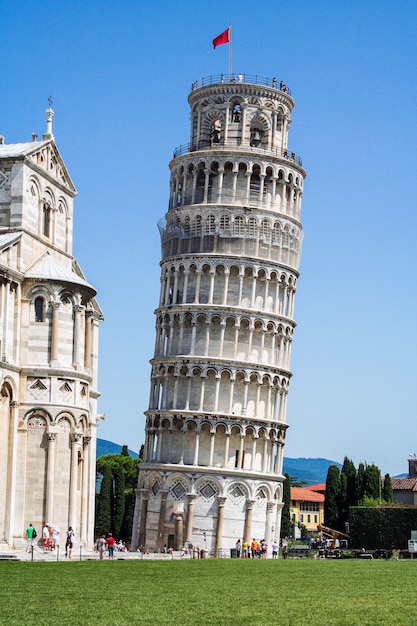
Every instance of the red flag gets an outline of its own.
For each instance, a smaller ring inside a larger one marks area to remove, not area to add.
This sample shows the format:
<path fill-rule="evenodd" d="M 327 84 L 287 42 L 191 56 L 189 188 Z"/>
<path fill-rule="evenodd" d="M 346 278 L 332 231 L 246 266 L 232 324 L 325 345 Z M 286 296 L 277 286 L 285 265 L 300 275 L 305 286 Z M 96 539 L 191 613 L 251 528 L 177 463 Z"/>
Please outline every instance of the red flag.
<path fill-rule="evenodd" d="M 213 46 L 214 50 L 218 45 L 229 43 L 230 39 L 229 38 L 229 28 L 226 29 L 226 30 L 219 35 L 214 38 L 212 42 Z"/>

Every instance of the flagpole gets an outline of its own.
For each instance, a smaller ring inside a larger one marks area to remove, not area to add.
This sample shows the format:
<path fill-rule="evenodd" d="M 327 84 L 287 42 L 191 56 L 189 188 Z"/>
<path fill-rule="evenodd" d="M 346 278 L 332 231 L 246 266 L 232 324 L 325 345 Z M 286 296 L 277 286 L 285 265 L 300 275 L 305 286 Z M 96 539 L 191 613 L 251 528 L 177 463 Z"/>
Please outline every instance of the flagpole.
<path fill-rule="evenodd" d="M 230 22 L 229 27 L 229 38 L 230 42 L 229 51 L 229 68 L 230 80 L 232 77 L 232 25 Z"/>

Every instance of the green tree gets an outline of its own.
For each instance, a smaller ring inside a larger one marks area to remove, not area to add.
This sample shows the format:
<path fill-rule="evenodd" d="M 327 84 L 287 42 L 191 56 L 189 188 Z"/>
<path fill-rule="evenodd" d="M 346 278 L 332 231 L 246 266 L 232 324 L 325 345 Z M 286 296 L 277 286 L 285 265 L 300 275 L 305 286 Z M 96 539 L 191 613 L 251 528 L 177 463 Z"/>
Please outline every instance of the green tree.
<path fill-rule="evenodd" d="M 134 515 L 134 510 L 136 499 L 136 495 L 134 490 L 126 490 L 125 505 L 125 512 L 123 522 L 120 533 L 120 536 L 126 540 L 126 541 L 130 541 L 132 532 Z"/>
<path fill-rule="evenodd" d="M 291 476 L 287 473 L 284 474 L 285 479 L 283 485 L 283 505 L 281 521 L 281 537 L 287 537 L 291 536 L 291 520 L 290 516 L 291 498 Z"/>
<path fill-rule="evenodd" d="M 123 465 L 121 464 L 114 470 L 113 475 L 114 496 L 113 503 L 113 514 L 112 525 L 114 536 L 119 537 L 123 523 L 125 512 L 125 477 Z"/>
<path fill-rule="evenodd" d="M 383 498 L 385 502 L 390 503 L 394 502 L 393 492 L 393 488 L 391 478 L 389 474 L 386 474 L 384 478 L 383 491 Z"/>
<path fill-rule="evenodd" d="M 379 468 L 375 464 L 365 466 L 364 486 L 363 493 L 363 498 L 377 499 L 381 497 L 381 476 Z"/>
<path fill-rule="evenodd" d="M 338 465 L 331 465 L 328 469 L 326 481 L 324 512 L 325 525 L 334 529 L 339 529 L 340 509 L 340 498 L 341 486 L 340 471 Z"/>
<path fill-rule="evenodd" d="M 134 459 L 123 454 L 108 454 L 98 458 L 96 467 L 97 475 L 97 483 L 101 483 L 101 488 L 97 497 L 96 514 L 96 533 L 103 534 L 112 531 L 117 538 L 129 542 L 131 537 L 135 499 L 135 490 L 137 486 L 139 459 Z M 108 512 L 102 522 L 103 513 L 101 501 L 104 497 L 104 493 L 108 494 L 105 508 Z M 102 495 L 103 483 L 106 485 Z"/>
<path fill-rule="evenodd" d="M 357 478 L 356 469 L 354 463 L 345 456 L 341 472 L 340 513 L 340 520 L 341 530 L 345 531 L 345 525 L 349 520 L 349 507 L 357 505 Z"/>
<path fill-rule="evenodd" d="M 363 499 L 365 492 L 365 465 L 361 462 L 358 467 L 357 476 L 357 491 L 356 489 L 358 503 L 359 502 Z"/>
<path fill-rule="evenodd" d="M 96 498 L 96 506 L 95 529 L 96 536 L 108 533 L 112 525 L 112 516 L 111 495 L 113 479 L 111 467 L 105 466 L 101 474 L 101 478 L 100 490 Z"/>

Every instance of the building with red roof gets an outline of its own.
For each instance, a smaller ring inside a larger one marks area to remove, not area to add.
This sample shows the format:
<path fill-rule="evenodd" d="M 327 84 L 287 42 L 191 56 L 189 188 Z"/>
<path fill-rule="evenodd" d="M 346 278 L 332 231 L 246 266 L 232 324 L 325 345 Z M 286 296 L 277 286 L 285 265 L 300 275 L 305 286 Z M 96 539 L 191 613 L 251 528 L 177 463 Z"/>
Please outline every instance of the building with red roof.
<path fill-rule="evenodd" d="M 314 490 L 312 485 L 311 487 L 291 487 L 291 505 L 290 510 L 291 522 L 297 526 L 303 525 L 309 532 L 317 531 L 317 526 L 324 523 L 324 506 L 325 498 L 324 494 Z"/>

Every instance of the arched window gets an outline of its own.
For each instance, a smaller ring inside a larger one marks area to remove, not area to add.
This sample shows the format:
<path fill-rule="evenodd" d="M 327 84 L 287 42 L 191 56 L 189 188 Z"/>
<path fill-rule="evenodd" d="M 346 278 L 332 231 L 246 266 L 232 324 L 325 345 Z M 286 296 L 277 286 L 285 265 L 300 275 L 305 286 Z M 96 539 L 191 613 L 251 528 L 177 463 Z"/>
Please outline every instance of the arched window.
<path fill-rule="evenodd" d="M 43 297 L 40 296 L 36 297 L 36 298 L 34 302 L 35 312 L 35 321 L 38 322 L 44 322 L 45 320 L 45 302 Z"/>
<path fill-rule="evenodd" d="M 51 210 L 50 206 L 48 202 L 45 202 L 43 206 L 43 235 L 49 238 L 50 236 L 50 223 L 51 219 L 50 210 Z"/>

